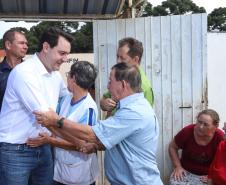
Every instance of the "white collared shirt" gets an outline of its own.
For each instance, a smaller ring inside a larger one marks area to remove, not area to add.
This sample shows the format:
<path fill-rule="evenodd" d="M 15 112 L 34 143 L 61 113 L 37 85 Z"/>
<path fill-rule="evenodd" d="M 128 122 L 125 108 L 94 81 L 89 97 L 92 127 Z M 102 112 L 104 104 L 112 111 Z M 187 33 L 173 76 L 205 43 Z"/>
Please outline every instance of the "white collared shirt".
<path fill-rule="evenodd" d="M 47 130 L 43 127 L 36 123 L 35 117 L 32 112 L 36 110 L 40 110 L 45 111 L 50 107 L 55 111 L 59 98 L 67 94 L 68 93 L 67 89 L 59 72 L 55 71 L 49 73 L 39 59 L 36 54 L 29 58 L 25 61 L 14 68 L 10 74 L 7 84 L 7 86 L 3 101 L 2 108 L 0 115 L 0 142 L 15 143 L 21 144 L 22 143 L 26 143 L 27 139 L 30 138 L 37 137 L 40 132 L 46 131 Z"/>

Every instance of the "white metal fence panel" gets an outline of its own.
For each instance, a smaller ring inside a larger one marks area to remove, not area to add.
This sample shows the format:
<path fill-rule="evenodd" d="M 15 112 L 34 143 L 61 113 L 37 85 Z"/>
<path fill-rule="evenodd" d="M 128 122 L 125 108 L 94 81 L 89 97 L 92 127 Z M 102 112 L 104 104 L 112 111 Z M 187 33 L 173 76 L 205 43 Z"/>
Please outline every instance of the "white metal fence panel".
<path fill-rule="evenodd" d="M 225 105 L 226 99 L 226 87 L 224 83 L 220 83 L 223 82 L 225 78 L 226 80 L 226 72 L 225 74 L 226 68 L 226 54 L 225 50 L 226 46 L 226 32 L 221 33 L 223 32 L 216 33 L 211 32 L 207 34 L 208 58 L 208 68 L 207 72 L 208 80 L 208 107 L 215 109 L 218 113 L 219 113 L 221 122 L 220 124 L 220 128 L 224 127 L 223 126 L 223 123 L 226 122 L 226 103 Z"/>
<path fill-rule="evenodd" d="M 154 108 L 159 120 L 160 128 L 159 147 L 157 157 L 158 166 L 160 170 L 163 181 L 167 184 L 168 178 L 172 169 L 172 165 L 169 159 L 168 150 L 168 144 L 175 134 L 184 126 L 194 121 L 197 113 L 207 106 L 206 87 L 206 44 L 207 22 L 206 14 L 195 14 L 193 15 L 185 15 L 158 17 L 151 17 L 131 19 L 105 20 L 94 21 L 94 63 L 98 66 L 99 74 L 96 86 L 97 101 L 99 101 L 103 94 L 107 89 L 108 76 L 111 68 L 116 62 L 116 53 L 119 40 L 126 36 L 134 37 L 143 42 L 144 49 L 144 53 L 141 64 L 152 84 L 155 97 L 155 103 Z M 99 180 L 99 184 L 107 184 L 103 173 Z M 100 165 L 103 165 L 103 154 L 99 154 Z"/>

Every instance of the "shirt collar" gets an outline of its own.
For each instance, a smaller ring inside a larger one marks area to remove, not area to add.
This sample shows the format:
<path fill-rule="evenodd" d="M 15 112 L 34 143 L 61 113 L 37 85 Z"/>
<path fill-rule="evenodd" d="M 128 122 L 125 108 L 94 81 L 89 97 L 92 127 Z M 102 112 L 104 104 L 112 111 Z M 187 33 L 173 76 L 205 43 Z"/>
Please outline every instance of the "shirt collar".
<path fill-rule="evenodd" d="M 120 108 L 123 108 L 124 107 L 131 102 L 134 102 L 134 100 L 139 98 L 144 97 L 144 96 L 143 92 L 139 92 L 141 93 L 136 93 L 128 96 L 120 100 L 118 104 L 119 104 Z"/>
<path fill-rule="evenodd" d="M 41 61 L 37 55 L 37 53 L 34 54 L 34 55 L 36 62 L 37 60 L 36 65 L 37 69 L 41 75 L 51 75 L 51 73 L 49 73 Z"/>
<path fill-rule="evenodd" d="M 6 58 L 5 56 L 0 66 L 1 69 L 4 70 L 12 70 L 12 69 L 9 65 L 6 60 Z"/>
<path fill-rule="evenodd" d="M 74 102 L 73 101 L 71 98 L 71 103 L 70 103 L 72 107 L 73 105 L 74 107 L 74 105 L 79 103 L 84 100 L 87 96 L 88 95 L 84 96 L 78 100 Z"/>

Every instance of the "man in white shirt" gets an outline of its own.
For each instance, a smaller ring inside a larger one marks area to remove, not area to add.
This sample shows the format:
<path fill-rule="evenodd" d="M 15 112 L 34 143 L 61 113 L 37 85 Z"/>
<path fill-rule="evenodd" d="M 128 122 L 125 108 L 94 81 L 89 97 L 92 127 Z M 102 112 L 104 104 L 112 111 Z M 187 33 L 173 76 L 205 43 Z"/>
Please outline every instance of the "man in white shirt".
<path fill-rule="evenodd" d="M 89 89 L 95 82 L 97 72 L 95 68 L 92 64 L 87 61 L 77 61 L 72 65 L 70 70 L 67 74 L 67 81 L 68 89 L 71 93 L 66 96 L 62 98 L 58 105 L 57 111 L 60 116 L 68 118 L 72 121 L 79 122 L 83 125 L 89 125 L 91 126 L 96 124 L 98 116 L 98 111 L 97 106 L 95 102 L 89 93 Z M 53 185 L 95 185 L 95 181 L 98 175 L 98 164 L 97 157 L 96 153 L 88 154 L 81 153 L 78 149 L 77 145 L 69 141 L 64 140 L 62 137 L 58 137 L 50 136 L 44 133 L 42 136 L 46 143 L 48 143 L 54 146 L 54 181 Z M 29 139 L 27 143 L 30 146 L 34 147 L 40 145 L 39 140 L 41 139 Z M 56 135 L 55 130 L 54 128 L 49 129 Z M 59 123 L 59 127 L 61 126 Z"/>
<path fill-rule="evenodd" d="M 59 99 L 68 93 L 67 89 L 58 71 L 61 64 L 67 61 L 67 57 L 70 52 L 72 37 L 68 34 L 56 28 L 50 28 L 43 33 L 40 41 L 39 52 L 34 55 L 15 67 L 10 74 L 9 77 L 0 115 L 0 179 L 1 177 L 0 184 L 9 185 L 25 185 L 30 184 L 51 185 L 53 177 L 53 163 L 50 145 L 45 144 L 32 148 L 26 145 L 26 141 L 30 138 L 39 137 L 40 132 L 47 132 L 45 128 L 38 125 L 32 112 L 36 110 L 46 110 L 50 107 L 55 110 Z"/>

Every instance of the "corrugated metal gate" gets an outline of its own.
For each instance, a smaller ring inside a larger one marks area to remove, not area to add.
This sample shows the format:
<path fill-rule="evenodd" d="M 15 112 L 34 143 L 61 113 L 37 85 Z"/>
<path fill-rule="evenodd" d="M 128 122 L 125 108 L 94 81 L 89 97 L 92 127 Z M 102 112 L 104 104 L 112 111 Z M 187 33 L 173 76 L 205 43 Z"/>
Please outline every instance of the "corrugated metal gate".
<path fill-rule="evenodd" d="M 195 14 L 191 15 L 166 16 L 162 17 L 151 17 L 131 19 L 111 20 L 104 20 L 94 21 L 93 31 L 94 33 L 94 60 L 99 70 L 99 75 L 96 86 L 97 103 L 107 87 L 108 77 L 111 66 L 116 63 L 116 50 L 119 39 L 129 36 L 134 37 L 143 42 L 144 48 L 144 53 L 141 64 L 152 83 L 155 96 L 155 104 L 154 108 L 159 119 L 160 129 L 159 145 L 157 159 L 162 178 L 166 184 L 172 168 L 168 153 L 168 143 L 177 132 L 184 126 L 192 122 L 198 112 L 207 106 L 207 98 L 206 65 L 207 55 L 206 51 L 207 19 L 206 14 Z M 99 179 L 99 184 L 107 184 L 103 174 L 105 169 L 102 168 L 102 175 Z M 103 157 L 104 153 L 99 153 L 100 165 L 103 167 Z"/>

